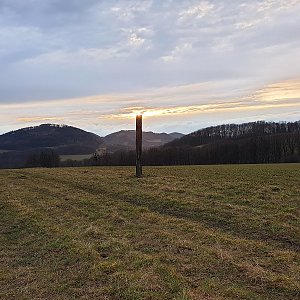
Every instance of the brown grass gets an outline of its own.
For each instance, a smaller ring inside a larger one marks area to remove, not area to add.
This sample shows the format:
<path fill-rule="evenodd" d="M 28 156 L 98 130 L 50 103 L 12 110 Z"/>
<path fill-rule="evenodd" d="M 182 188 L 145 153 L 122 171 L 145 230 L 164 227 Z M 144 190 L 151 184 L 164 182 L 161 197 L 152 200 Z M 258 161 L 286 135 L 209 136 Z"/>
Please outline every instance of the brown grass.
<path fill-rule="evenodd" d="M 145 168 L 145 176 L 140 179 L 134 177 L 132 168 L 101 168 L 4 170 L 0 171 L 1 182 L 0 191 L 0 299 L 204 299 L 298 299 L 300 295 L 300 255 L 299 206 L 300 168 L 299 164 L 281 165 L 269 165 L 170 167 Z"/>

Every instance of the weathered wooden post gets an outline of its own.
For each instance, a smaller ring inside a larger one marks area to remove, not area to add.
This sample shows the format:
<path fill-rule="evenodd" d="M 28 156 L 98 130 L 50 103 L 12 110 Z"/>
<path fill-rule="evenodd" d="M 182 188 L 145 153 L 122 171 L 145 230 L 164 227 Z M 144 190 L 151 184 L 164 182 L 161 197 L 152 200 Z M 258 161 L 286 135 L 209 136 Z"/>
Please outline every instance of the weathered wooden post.
<path fill-rule="evenodd" d="M 141 177 L 142 175 L 142 164 L 141 160 L 142 152 L 142 115 L 140 114 L 138 115 L 136 115 L 136 177 Z"/>

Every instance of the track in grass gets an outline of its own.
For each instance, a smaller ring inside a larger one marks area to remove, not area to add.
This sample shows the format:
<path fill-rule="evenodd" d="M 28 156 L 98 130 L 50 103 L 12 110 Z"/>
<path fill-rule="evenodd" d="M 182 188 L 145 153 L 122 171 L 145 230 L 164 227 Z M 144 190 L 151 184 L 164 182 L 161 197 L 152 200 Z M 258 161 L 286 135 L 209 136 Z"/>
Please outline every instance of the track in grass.
<path fill-rule="evenodd" d="M 300 295 L 299 236 L 300 164 L 278 165 L 250 165 L 167 167 L 145 168 L 145 177 L 138 179 L 133 176 L 134 168 L 113 168 L 4 170 L 0 171 L 1 182 L 0 223 L 0 299 L 236 299 L 297 299 Z"/>

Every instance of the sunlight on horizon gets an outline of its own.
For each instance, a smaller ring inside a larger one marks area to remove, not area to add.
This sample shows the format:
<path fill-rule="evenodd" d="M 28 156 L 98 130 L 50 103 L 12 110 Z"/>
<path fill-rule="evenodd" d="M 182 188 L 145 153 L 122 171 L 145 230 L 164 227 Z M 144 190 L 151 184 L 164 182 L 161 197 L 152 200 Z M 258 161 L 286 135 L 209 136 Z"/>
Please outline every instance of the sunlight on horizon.
<path fill-rule="evenodd" d="M 191 128 L 185 131 L 192 131 L 211 124 L 211 119 L 219 120 L 218 123 L 233 122 L 240 119 L 265 119 L 272 120 L 272 114 L 278 121 L 278 114 L 294 120 L 300 119 L 300 79 L 272 83 L 251 92 L 246 87 L 244 93 L 241 89 L 238 94 L 234 85 L 231 93 L 227 93 L 231 86 L 227 87 L 224 83 L 215 86 L 199 83 L 191 85 L 160 88 L 156 90 L 132 93 L 101 95 L 79 98 L 24 103 L 21 107 L 19 104 L 0 104 L 3 115 L 3 122 L 16 129 L 22 127 L 36 125 L 45 122 L 54 122 L 84 128 L 98 133 L 99 125 L 104 135 L 119 129 L 132 128 L 131 122 L 137 114 L 142 114 L 147 121 L 148 129 L 164 131 L 162 122 L 157 123 L 157 119 L 165 117 L 167 131 L 184 131 L 178 126 L 187 127 L 188 123 Z M 187 104 L 185 105 L 174 105 L 174 102 Z"/>

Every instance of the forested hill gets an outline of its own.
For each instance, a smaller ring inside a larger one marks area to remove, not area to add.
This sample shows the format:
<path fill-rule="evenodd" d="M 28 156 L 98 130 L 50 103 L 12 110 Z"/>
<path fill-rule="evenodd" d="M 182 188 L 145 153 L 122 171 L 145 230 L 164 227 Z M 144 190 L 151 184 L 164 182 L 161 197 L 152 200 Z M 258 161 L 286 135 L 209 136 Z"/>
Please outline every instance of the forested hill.
<path fill-rule="evenodd" d="M 42 125 L 33 127 L 24 128 L 1 135 L 0 136 L 0 150 L 12 150 L 23 151 L 31 149 L 44 148 L 53 148 L 58 150 L 58 152 L 71 151 L 75 151 L 81 153 L 92 153 L 103 143 L 103 139 L 95 134 L 70 126 L 65 125 L 43 124 Z"/>
<path fill-rule="evenodd" d="M 108 150 L 134 150 L 136 141 L 135 130 L 123 130 L 111 134 L 104 137 L 104 140 Z M 174 140 L 175 139 L 184 136 L 183 134 L 179 133 L 173 133 L 169 134 L 165 133 L 143 132 L 143 148 L 146 149 L 162 146 L 164 144 Z M 109 151 L 112 152 L 114 151 Z"/>
<path fill-rule="evenodd" d="M 44 124 L 37 126 L 24 128 L 4 134 L 0 135 L 0 168 L 18 168 L 26 166 L 38 166 L 42 165 L 40 162 L 43 155 L 50 156 L 49 160 L 54 162 L 54 165 L 58 165 L 59 157 L 67 160 L 72 158 L 82 160 L 92 157 L 94 153 L 100 153 L 104 152 L 111 153 L 118 151 L 132 150 L 135 149 L 135 131 L 122 131 L 111 134 L 105 137 L 101 137 L 97 135 L 72 126 L 51 124 Z M 167 142 L 169 142 L 182 135 L 179 133 L 168 134 L 164 133 L 143 132 L 144 149 L 154 147 L 158 147 Z"/>
<path fill-rule="evenodd" d="M 300 121 L 292 122 L 269 122 L 259 121 L 257 122 L 253 122 L 241 124 L 229 124 L 210 127 L 196 131 L 190 134 L 186 135 L 179 139 L 170 142 L 163 146 L 167 148 L 171 147 L 194 146 L 199 146 L 221 141 L 224 140 L 234 140 L 257 137 L 262 136 L 267 136 L 279 134 L 292 133 L 300 133 Z"/>
<path fill-rule="evenodd" d="M 300 162 L 300 121 L 287 123 L 283 122 L 278 123 L 262 122 L 245 123 L 240 125 L 232 124 L 216 126 L 200 130 L 169 143 L 161 147 L 151 149 L 143 152 L 143 163 L 146 165 L 187 165 L 210 164 L 241 164 L 264 163 Z M 133 152 L 109 154 L 98 157 L 95 163 L 99 165 L 134 165 L 135 161 L 135 153 Z"/>

